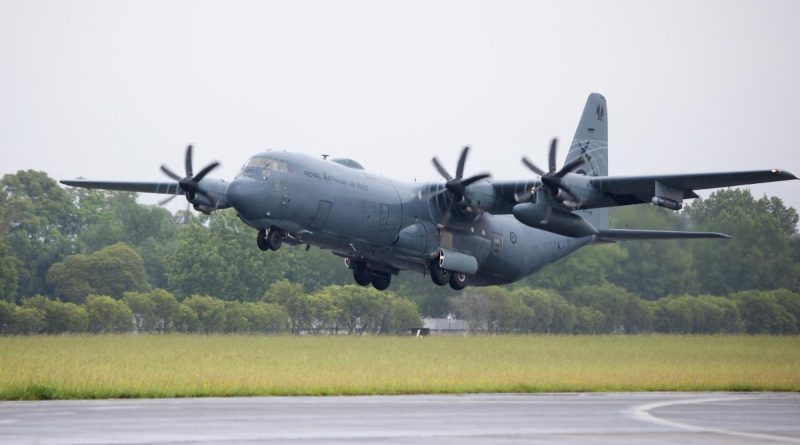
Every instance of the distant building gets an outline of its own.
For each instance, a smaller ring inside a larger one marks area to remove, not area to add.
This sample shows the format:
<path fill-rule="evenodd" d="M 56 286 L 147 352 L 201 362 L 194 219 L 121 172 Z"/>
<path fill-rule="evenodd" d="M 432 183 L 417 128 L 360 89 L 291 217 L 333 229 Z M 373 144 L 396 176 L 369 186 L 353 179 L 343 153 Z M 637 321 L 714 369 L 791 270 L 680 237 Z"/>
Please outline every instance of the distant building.
<path fill-rule="evenodd" d="M 424 325 L 424 329 L 427 329 L 432 335 L 453 334 L 462 334 L 468 331 L 468 323 L 464 320 L 449 318 L 423 318 Z"/>

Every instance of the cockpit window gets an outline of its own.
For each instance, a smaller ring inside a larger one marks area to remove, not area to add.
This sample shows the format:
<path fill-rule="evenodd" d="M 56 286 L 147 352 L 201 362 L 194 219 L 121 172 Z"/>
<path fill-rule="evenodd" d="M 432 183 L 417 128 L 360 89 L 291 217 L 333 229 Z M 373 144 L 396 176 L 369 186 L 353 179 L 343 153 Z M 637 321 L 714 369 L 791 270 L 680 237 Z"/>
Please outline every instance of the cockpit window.
<path fill-rule="evenodd" d="M 268 177 L 271 172 L 290 172 L 290 167 L 286 162 L 267 158 L 254 157 L 249 160 L 245 167 L 245 170 L 256 171 L 263 177 Z"/>

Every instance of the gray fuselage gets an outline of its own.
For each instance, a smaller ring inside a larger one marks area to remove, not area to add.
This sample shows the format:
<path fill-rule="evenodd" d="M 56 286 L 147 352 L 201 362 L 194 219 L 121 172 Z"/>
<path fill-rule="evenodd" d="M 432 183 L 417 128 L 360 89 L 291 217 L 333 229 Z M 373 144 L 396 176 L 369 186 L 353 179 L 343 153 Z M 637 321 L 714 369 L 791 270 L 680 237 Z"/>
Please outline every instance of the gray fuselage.
<path fill-rule="evenodd" d="M 286 232 L 289 242 L 308 244 L 330 250 L 339 256 L 368 264 L 370 269 L 393 273 L 403 269 L 426 273 L 429 264 L 444 249 L 472 256 L 478 261 L 478 271 L 469 277 L 469 285 L 487 285 L 511 283 L 531 274 L 543 266 L 565 256 L 592 241 L 592 237 L 570 238 L 526 226 L 510 215 L 495 215 L 485 212 L 479 215 L 453 210 L 450 195 L 440 194 L 432 198 L 421 198 L 420 191 L 440 190 L 444 184 L 402 183 L 367 172 L 352 160 L 324 160 L 301 154 L 278 151 L 269 151 L 253 156 L 225 190 L 226 199 L 246 224 L 260 230 L 276 227 Z M 479 196 L 482 189 L 491 194 L 492 188 L 488 180 L 471 186 Z"/>

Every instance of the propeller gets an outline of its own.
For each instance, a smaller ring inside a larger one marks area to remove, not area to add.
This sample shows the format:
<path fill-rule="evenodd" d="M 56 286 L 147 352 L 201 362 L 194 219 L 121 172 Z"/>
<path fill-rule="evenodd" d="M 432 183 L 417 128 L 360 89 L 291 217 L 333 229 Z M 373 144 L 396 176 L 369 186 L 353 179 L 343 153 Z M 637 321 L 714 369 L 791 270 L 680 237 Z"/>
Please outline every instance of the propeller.
<path fill-rule="evenodd" d="M 567 174 L 575 171 L 586 163 L 586 157 L 580 156 L 564 164 L 560 170 L 556 171 L 557 144 L 557 138 L 553 138 L 550 144 L 548 155 L 548 171 L 546 172 L 537 166 L 526 157 L 522 157 L 523 164 L 535 173 L 539 175 L 542 184 L 542 188 L 548 190 L 551 196 L 559 202 L 563 202 L 562 191 L 575 198 L 577 195 L 568 188 L 563 179 Z M 532 190 L 519 197 L 520 202 L 529 201 L 534 191 Z M 552 213 L 552 206 L 548 206 L 546 215 L 542 222 L 546 223 Z"/>
<path fill-rule="evenodd" d="M 197 194 L 201 194 L 213 202 L 214 200 L 204 191 L 200 188 L 199 183 L 205 176 L 221 164 L 216 161 L 212 162 L 199 171 L 196 175 L 193 172 L 192 157 L 193 147 L 191 144 L 187 146 L 185 157 L 185 167 L 186 177 L 181 177 L 175 173 L 164 164 L 160 168 L 162 172 L 172 179 L 178 181 L 181 190 L 185 193 L 188 203 L 194 203 Z M 177 194 L 169 197 L 159 202 L 159 205 L 163 205 L 169 202 L 177 196 Z"/>
<path fill-rule="evenodd" d="M 455 177 L 451 176 L 449 172 L 444 168 L 438 158 L 432 157 L 432 163 L 441 176 L 446 180 L 445 187 L 432 192 L 420 191 L 419 196 L 420 200 L 428 200 L 445 193 L 449 193 L 453 199 L 441 224 L 446 226 L 452 215 L 452 204 L 457 205 L 463 203 L 465 199 L 466 188 L 471 185 L 477 182 L 490 177 L 490 173 L 480 173 L 464 179 L 463 174 L 466 161 L 470 148 L 469 146 L 465 146 L 462 150 L 456 168 L 456 173 Z M 476 220 L 481 214 L 480 209 L 471 209 L 467 207 L 466 210 L 476 214 Z"/>
<path fill-rule="evenodd" d="M 455 202 L 459 202 L 463 201 L 466 188 L 470 185 L 491 176 L 489 173 L 481 173 L 467 178 L 463 178 L 465 164 L 470 148 L 469 146 L 465 146 L 460 155 L 457 165 L 455 178 L 451 176 L 436 157 L 432 158 L 432 162 L 434 166 L 439 173 L 446 181 L 444 189 L 440 189 L 434 192 L 425 194 L 421 193 L 420 196 L 421 199 L 428 199 L 439 195 L 446 192 L 450 192 L 454 198 Z"/>

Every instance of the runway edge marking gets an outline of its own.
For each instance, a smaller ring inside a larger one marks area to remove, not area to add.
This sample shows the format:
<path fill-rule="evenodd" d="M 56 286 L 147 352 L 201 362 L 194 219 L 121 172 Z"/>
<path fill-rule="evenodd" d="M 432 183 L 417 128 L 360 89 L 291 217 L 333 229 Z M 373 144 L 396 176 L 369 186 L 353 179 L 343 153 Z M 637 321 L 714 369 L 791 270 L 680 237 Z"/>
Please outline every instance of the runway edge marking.
<path fill-rule="evenodd" d="M 736 436 L 756 439 L 795 443 L 800 444 L 800 439 L 792 437 L 760 433 L 754 433 L 717 428 L 703 427 L 669 420 L 657 417 L 648 411 L 663 407 L 679 405 L 710 403 L 743 400 L 751 400 L 758 397 L 746 396 L 737 396 L 733 397 L 724 397 L 693 399 L 672 401 L 655 402 L 636 406 L 627 411 L 628 415 L 637 420 L 688 431 L 712 433 L 724 435 Z"/>

